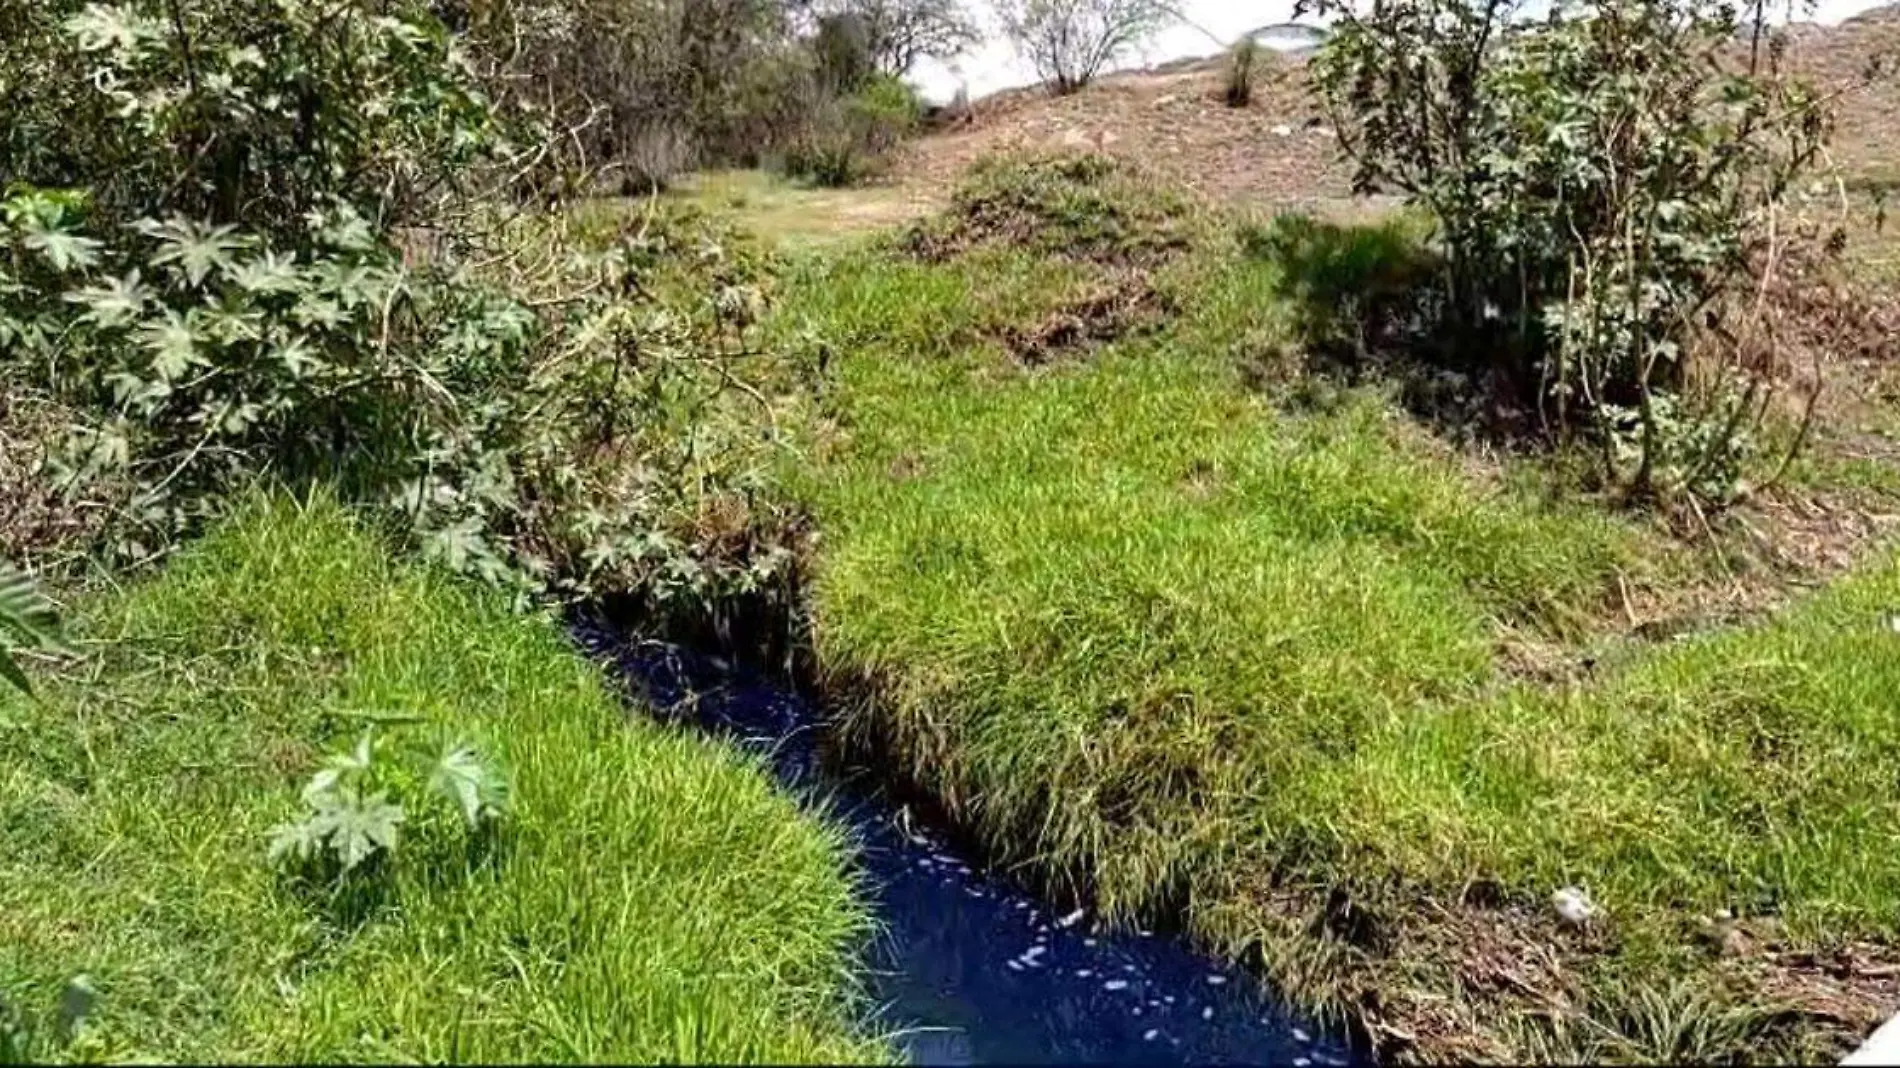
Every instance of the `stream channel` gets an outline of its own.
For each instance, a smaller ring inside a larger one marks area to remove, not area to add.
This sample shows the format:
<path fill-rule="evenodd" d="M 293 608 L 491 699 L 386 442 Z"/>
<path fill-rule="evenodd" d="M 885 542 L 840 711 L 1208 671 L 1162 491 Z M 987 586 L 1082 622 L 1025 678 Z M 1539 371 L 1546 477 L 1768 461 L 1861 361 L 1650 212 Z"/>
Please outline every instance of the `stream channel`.
<path fill-rule="evenodd" d="M 891 1032 L 912 1063 L 927 1065 L 1006 1064 L 1195 1064 L 1364 1065 L 1342 1040 L 1297 1022 L 1251 978 L 1193 951 L 1177 935 L 1099 929 L 1086 911 L 1060 912 L 1009 879 L 959 855 L 946 834 L 918 822 L 861 776 L 838 776 L 821 757 L 822 714 L 783 684 L 672 645 L 632 638 L 597 623 L 580 622 L 574 632 L 588 653 L 607 662 L 668 718 L 689 723 L 766 757 L 781 784 L 849 829 L 881 931 L 868 961 L 870 995 L 879 1009 L 872 1026 Z"/>

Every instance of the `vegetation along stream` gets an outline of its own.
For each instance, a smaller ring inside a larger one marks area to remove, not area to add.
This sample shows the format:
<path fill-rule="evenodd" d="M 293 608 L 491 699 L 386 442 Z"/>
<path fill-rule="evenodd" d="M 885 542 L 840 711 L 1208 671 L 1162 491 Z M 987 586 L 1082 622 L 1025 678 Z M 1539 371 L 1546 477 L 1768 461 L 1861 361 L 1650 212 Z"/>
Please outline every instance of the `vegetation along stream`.
<path fill-rule="evenodd" d="M 924 825 L 878 787 L 873 773 L 841 774 L 822 758 L 825 723 L 821 710 L 781 684 L 670 644 L 632 639 L 594 621 L 575 628 L 586 651 L 606 659 L 658 709 L 769 757 L 775 775 L 789 788 L 820 803 L 851 832 L 881 931 L 872 952 L 869 980 L 880 1027 L 894 1029 L 899 1047 L 918 1064 L 1067 1063 L 1263 1063 L 1342 1066 L 1359 1062 L 1342 1041 L 1296 1021 L 1249 977 L 1197 954 L 1175 935 L 1151 931 L 1114 932 L 1098 928 L 1086 910 L 1064 911 L 962 854 L 941 829 Z"/>

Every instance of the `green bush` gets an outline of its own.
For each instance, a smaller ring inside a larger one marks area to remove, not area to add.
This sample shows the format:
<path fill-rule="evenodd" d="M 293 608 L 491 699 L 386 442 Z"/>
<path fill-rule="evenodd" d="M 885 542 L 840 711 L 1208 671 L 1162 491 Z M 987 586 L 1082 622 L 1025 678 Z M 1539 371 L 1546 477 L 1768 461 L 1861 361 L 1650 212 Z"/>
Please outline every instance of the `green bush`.
<path fill-rule="evenodd" d="M 281 255 L 308 246 L 307 214 L 349 207 L 379 228 L 414 222 L 458 172 L 494 143 L 497 131 L 454 41 L 420 0 L 291 0 L 263 5 L 245 0 L 130 0 L 114 4 L 51 0 L 31 3 L 22 18 L 38 35 L 5 45 L 5 97 L 19 106 L 17 127 L 0 147 L 0 187 L 83 188 L 103 229 L 177 216 L 269 237 Z"/>
<path fill-rule="evenodd" d="M 1706 492 L 1709 474 L 1740 446 L 1771 385 L 1742 343 L 1757 327 L 1751 302 L 1729 298 L 1750 288 L 1759 264 L 1772 261 L 1796 179 L 1818 156 L 1832 120 L 1826 103 L 1808 84 L 1781 71 L 1779 46 L 1765 38 L 1767 18 L 1704 0 L 1626 0 L 1557 6 L 1548 19 L 1515 20 L 1512 5 L 1435 1 L 1385 6 L 1361 17 L 1347 5 L 1320 2 L 1319 13 L 1339 16 L 1334 33 L 1313 64 L 1319 86 L 1348 121 L 1340 128 L 1361 188 L 1395 188 L 1436 217 L 1445 273 L 1445 349 L 1491 353 L 1561 431 L 1582 424 L 1597 443 L 1604 480 L 1639 498 Z M 1717 383 L 1703 394 L 1689 389 L 1696 381 Z"/>
<path fill-rule="evenodd" d="M 763 298 L 733 244 L 666 216 L 627 226 L 600 246 L 545 235 L 562 223 L 516 218 L 483 187 L 481 165 L 508 161 L 500 130 L 448 35 L 421 4 L 355 0 L 345 9 L 298 0 L 258 5 L 226 0 L 88 6 L 24 52 L 26 87 L 111 106 L 78 113 L 100 126 L 74 138 L 59 158 L 12 156 L 0 230 L 0 368 L 81 416 L 53 472 L 72 493 L 129 483 L 105 546 L 121 559 L 146 560 L 202 526 L 234 489 L 264 473 L 293 482 L 338 477 L 355 498 L 377 503 L 434 558 L 513 588 L 581 594 L 600 588 L 700 597 L 775 581 L 786 553 L 754 505 L 759 456 L 774 447 L 748 392 L 734 387 L 748 352 L 743 336 Z"/>
<path fill-rule="evenodd" d="M 888 154 L 919 127 L 924 107 L 915 89 L 897 77 L 873 73 L 848 97 L 814 111 L 800 140 L 785 153 L 783 167 L 789 176 L 807 179 L 822 187 L 845 187 L 877 174 Z"/>
<path fill-rule="evenodd" d="M 1286 303 L 1296 335 L 1312 354 L 1352 365 L 1417 348 L 1436 322 L 1434 286 L 1438 268 L 1418 237 L 1400 219 L 1353 227 L 1322 222 L 1305 215 L 1282 214 L 1265 227 L 1243 227 L 1240 238 L 1245 251 L 1272 262 L 1278 268 L 1272 283 L 1274 295 Z"/>

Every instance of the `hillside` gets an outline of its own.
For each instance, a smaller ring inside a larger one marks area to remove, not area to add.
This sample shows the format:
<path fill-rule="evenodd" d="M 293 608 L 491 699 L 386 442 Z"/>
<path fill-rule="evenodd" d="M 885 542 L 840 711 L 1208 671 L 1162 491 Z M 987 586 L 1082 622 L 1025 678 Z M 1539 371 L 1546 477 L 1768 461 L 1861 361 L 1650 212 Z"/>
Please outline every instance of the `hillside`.
<path fill-rule="evenodd" d="M 1234 109 L 1224 104 L 1224 58 L 1219 56 L 1108 76 L 1074 97 L 1052 97 L 1038 87 L 1010 90 L 976 101 L 968 120 L 915 142 L 897 163 L 892 178 L 909 191 L 940 191 L 983 155 L 1014 151 L 1097 151 L 1136 162 L 1164 178 L 1214 198 L 1275 208 L 1321 206 L 1350 196 L 1350 170 L 1339 158 L 1337 139 L 1308 82 L 1303 59 L 1273 53 L 1262 57 L 1268 71 L 1250 107 Z M 1900 51 L 1900 4 L 1869 12 L 1832 27 L 1803 22 L 1789 28 L 1790 62 L 1813 75 L 1823 90 L 1842 94 L 1834 154 L 1850 183 L 1893 178 L 1900 118 L 1900 80 L 1889 75 L 1865 85 L 1864 73 L 1877 58 Z"/>

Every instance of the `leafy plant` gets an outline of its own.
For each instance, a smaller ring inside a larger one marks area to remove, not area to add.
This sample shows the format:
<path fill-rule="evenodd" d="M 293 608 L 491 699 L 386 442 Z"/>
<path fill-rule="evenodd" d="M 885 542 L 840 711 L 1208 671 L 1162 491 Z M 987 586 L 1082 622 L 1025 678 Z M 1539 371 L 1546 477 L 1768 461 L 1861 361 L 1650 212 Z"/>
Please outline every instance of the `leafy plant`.
<path fill-rule="evenodd" d="M 52 605 L 40 594 L 29 576 L 0 562 L 0 677 L 23 692 L 32 692 L 29 681 L 12 654 L 12 648 L 21 646 L 46 650 L 62 650 L 57 615 Z"/>
<path fill-rule="evenodd" d="M 505 816 L 508 806 L 507 780 L 466 742 L 451 742 L 433 756 L 413 746 L 393 755 L 368 731 L 350 751 L 331 755 L 303 790 L 302 800 L 307 810 L 302 819 L 280 825 L 270 833 L 269 856 L 274 861 L 317 866 L 341 877 L 380 857 L 396 854 L 400 829 L 430 797 L 449 804 L 468 833 L 483 832 Z"/>
<path fill-rule="evenodd" d="M 129 487 L 103 546 L 120 560 L 149 560 L 201 526 L 237 488 L 263 475 L 294 484 L 336 479 L 354 499 L 382 507 L 397 530 L 446 565 L 521 592 L 584 596 L 594 590 L 713 597 L 774 582 L 786 560 L 786 534 L 755 492 L 777 435 L 759 426 L 767 396 L 739 375 L 752 355 L 745 336 L 763 299 L 741 246 L 701 222 L 655 212 L 597 240 L 488 196 L 487 169 L 513 160 L 453 41 L 419 4 L 369 4 L 327 34 L 309 4 L 182 0 L 179 20 L 146 3 L 86 7 L 63 22 L 23 69 L 34 84 L 109 105 L 58 160 L 16 154 L 0 223 L 0 369 L 79 417 L 50 465 L 63 490 L 79 498 L 101 484 Z M 76 60 L 91 77 L 71 88 L 63 64 Z M 243 41 L 283 40 L 284 47 L 247 52 Z M 77 189 L 36 185 L 49 177 L 84 181 Z M 219 58 L 187 62 L 184 55 L 205 48 Z"/>
<path fill-rule="evenodd" d="M 1604 480 L 1642 499 L 1706 490 L 1710 471 L 1727 468 L 1762 409 L 1774 371 L 1726 340 L 1752 332 L 1746 301 L 1729 299 L 1759 283 L 1778 255 L 1775 223 L 1797 201 L 1797 178 L 1815 162 L 1830 127 L 1830 113 L 1812 87 L 1782 72 L 1780 47 L 1759 4 L 1745 10 L 1698 0 L 1621 0 L 1561 4 L 1533 22 L 1507 1 L 1409 0 L 1363 12 L 1324 0 L 1311 7 L 1337 19 L 1333 36 L 1315 61 L 1315 76 L 1335 110 L 1362 189 L 1396 188 L 1438 222 L 1445 318 L 1441 354 L 1486 354 L 1538 403 L 1556 434 L 1584 426 L 1597 443 Z"/>

